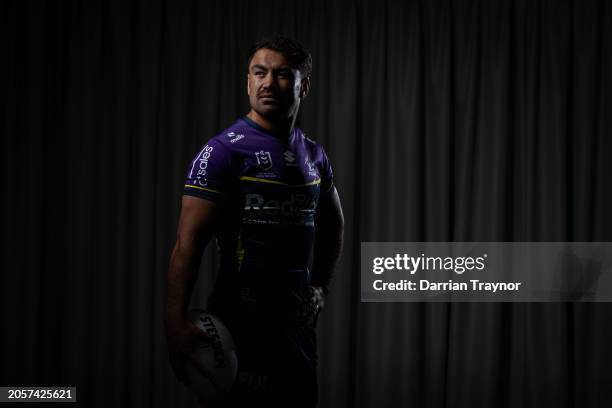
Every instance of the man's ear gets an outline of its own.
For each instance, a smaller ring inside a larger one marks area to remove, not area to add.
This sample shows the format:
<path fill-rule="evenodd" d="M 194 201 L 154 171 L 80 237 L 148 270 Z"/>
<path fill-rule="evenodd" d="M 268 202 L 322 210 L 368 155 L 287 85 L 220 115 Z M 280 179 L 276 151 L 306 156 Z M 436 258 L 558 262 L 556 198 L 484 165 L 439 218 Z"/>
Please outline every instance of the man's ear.
<path fill-rule="evenodd" d="M 250 96 L 250 76 L 251 75 L 247 74 L 247 95 Z"/>
<path fill-rule="evenodd" d="M 308 95 L 310 88 L 310 76 L 307 77 L 301 80 L 301 86 L 300 95 L 300 99 L 304 99 Z"/>

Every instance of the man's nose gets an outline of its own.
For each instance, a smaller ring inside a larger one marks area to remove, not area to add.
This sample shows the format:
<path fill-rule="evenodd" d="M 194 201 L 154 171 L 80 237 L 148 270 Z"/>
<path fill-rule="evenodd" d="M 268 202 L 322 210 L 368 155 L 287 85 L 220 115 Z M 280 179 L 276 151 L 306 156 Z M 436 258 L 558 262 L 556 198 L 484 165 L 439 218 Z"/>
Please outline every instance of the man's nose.
<path fill-rule="evenodd" d="M 276 84 L 276 78 L 275 76 L 272 72 L 268 72 L 265 76 L 262 81 L 262 86 L 267 88 L 274 87 Z"/>

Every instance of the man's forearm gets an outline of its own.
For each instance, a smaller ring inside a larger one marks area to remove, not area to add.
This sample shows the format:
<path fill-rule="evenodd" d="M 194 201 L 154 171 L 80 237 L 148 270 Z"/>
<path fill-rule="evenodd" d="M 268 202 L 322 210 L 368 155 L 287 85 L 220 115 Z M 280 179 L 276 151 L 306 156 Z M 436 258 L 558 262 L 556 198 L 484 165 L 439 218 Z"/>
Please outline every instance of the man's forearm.
<path fill-rule="evenodd" d="M 214 226 L 217 215 L 217 203 L 185 195 L 182 199 L 182 205 L 177 234 L 177 240 L 172 252 L 169 269 L 167 276 L 167 286 L 165 313 L 165 319 L 178 319 L 186 316 L 192 292 L 197 276 L 202 255 L 206 246 L 214 231 Z"/>
<path fill-rule="evenodd" d="M 333 190 L 325 196 L 323 201 L 321 201 L 319 210 L 315 218 L 315 234 L 313 268 L 313 275 L 311 279 L 311 286 L 320 287 L 327 293 L 333 274 L 342 251 L 344 226 L 344 218 L 337 189 L 333 188 Z"/>
<path fill-rule="evenodd" d="M 343 226 L 340 221 L 334 225 L 332 231 L 324 229 L 317 233 L 314 248 L 313 273 L 311 280 L 311 285 L 317 287 L 322 287 L 325 292 L 327 292 L 333 276 L 334 271 L 341 254 L 343 245 Z"/>
<path fill-rule="evenodd" d="M 167 276 L 167 288 L 165 314 L 166 319 L 178 318 L 186 315 L 194 285 L 197 277 L 201 253 L 194 244 L 188 245 L 177 242 L 172 253 L 169 270 Z"/>

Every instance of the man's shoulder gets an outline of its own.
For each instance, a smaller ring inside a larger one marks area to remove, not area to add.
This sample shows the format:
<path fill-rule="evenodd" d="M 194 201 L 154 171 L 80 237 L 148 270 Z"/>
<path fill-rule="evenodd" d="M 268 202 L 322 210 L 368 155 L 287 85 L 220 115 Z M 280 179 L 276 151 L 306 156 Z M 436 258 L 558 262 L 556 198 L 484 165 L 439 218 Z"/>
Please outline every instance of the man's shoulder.
<path fill-rule="evenodd" d="M 229 126 L 209 139 L 208 143 L 218 144 L 230 150 L 233 150 L 233 146 L 239 145 L 239 142 L 244 142 L 247 137 L 249 133 L 249 129 L 247 125 L 243 121 L 239 119 Z"/>
<path fill-rule="evenodd" d="M 297 129 L 301 140 L 306 149 L 311 154 L 315 156 L 321 155 L 325 155 L 325 151 L 323 145 L 317 141 L 311 138 L 305 133 L 301 129 Z"/>
<path fill-rule="evenodd" d="M 295 130 L 296 136 L 297 134 L 298 140 L 302 141 L 309 146 L 316 146 L 317 142 L 309 137 L 301 128 L 296 127 Z"/>

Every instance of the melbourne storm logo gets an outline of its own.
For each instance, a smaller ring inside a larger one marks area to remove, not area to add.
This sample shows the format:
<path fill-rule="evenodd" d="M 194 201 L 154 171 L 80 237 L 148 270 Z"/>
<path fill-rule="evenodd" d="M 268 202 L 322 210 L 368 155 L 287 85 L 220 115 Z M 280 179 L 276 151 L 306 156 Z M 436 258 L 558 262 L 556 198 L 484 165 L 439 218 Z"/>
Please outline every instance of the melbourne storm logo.
<path fill-rule="evenodd" d="M 270 152 L 261 150 L 262 151 L 256 152 L 255 151 L 255 156 L 257 160 L 258 165 L 264 170 L 268 170 L 272 168 L 272 160 Z"/>

